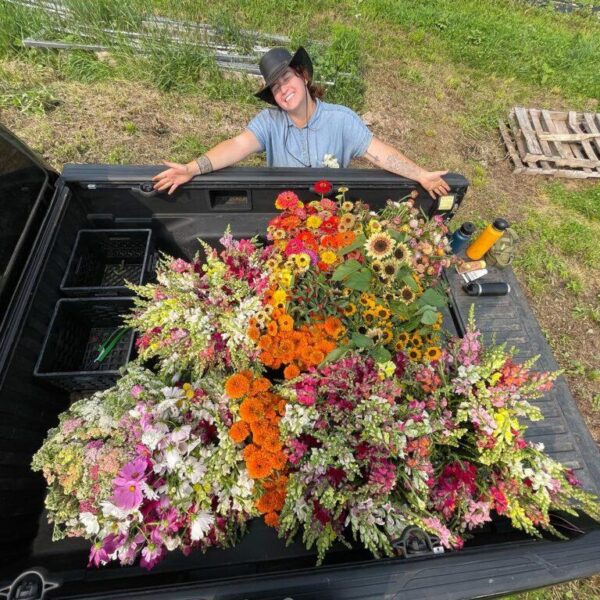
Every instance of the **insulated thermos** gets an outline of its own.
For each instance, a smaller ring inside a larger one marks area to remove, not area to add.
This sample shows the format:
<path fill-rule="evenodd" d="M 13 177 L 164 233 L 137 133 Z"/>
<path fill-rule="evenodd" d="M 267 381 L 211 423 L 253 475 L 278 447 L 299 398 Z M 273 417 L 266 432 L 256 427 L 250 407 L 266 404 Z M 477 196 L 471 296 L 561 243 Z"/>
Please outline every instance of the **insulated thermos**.
<path fill-rule="evenodd" d="M 465 246 L 475 231 L 475 227 L 473 223 L 469 222 L 464 222 L 454 233 L 451 239 L 450 243 L 452 250 L 455 254 L 459 253 Z"/>
<path fill-rule="evenodd" d="M 482 232 L 469 246 L 466 251 L 466 255 L 472 260 L 477 260 L 481 258 L 503 234 L 505 230 L 509 227 L 509 223 L 504 219 L 498 218 L 492 224 L 487 226 Z"/>
<path fill-rule="evenodd" d="M 504 282 L 481 282 L 481 283 L 474 281 L 463 286 L 464 291 L 470 296 L 500 296 L 507 295 L 510 291 L 510 285 Z"/>

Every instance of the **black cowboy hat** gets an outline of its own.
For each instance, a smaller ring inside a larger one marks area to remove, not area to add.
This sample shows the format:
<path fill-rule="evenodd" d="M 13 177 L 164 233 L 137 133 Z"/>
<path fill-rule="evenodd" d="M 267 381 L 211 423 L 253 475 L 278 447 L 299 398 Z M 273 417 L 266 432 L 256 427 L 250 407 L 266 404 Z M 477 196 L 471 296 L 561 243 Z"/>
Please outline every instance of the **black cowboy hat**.
<path fill-rule="evenodd" d="M 258 66 L 265 81 L 264 87 L 255 94 L 255 96 L 277 107 L 277 104 L 272 93 L 270 86 L 274 84 L 285 71 L 289 67 L 301 66 L 305 68 L 312 79 L 313 71 L 312 61 L 304 48 L 300 46 L 293 55 L 287 49 L 280 47 L 273 48 L 263 55 Z"/>

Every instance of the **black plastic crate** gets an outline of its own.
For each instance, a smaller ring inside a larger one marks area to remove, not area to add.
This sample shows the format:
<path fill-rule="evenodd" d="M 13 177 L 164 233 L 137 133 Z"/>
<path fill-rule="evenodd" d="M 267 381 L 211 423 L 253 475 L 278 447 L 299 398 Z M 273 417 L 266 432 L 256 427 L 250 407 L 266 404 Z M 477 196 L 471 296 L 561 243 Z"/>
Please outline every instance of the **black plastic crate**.
<path fill-rule="evenodd" d="M 123 316 L 129 312 L 133 305 L 132 300 L 127 298 L 83 298 L 79 299 L 62 299 L 57 302 L 43 346 L 34 371 L 34 375 L 62 389 L 70 391 L 104 389 L 114 384 L 120 375 L 119 369 L 127 363 L 132 355 L 134 339 L 134 330 L 128 330 L 120 337 L 114 347 L 102 361 L 95 360 L 99 355 L 99 347 L 109 339 L 123 324 Z"/>
<path fill-rule="evenodd" d="M 63 293 L 70 296 L 97 296 L 132 295 L 132 291 L 125 286 L 126 281 L 136 284 L 142 284 L 153 274 L 155 259 L 152 231 L 148 229 L 124 229 L 90 230 L 86 229 L 78 232 L 75 244 L 64 276 L 60 288 Z"/>

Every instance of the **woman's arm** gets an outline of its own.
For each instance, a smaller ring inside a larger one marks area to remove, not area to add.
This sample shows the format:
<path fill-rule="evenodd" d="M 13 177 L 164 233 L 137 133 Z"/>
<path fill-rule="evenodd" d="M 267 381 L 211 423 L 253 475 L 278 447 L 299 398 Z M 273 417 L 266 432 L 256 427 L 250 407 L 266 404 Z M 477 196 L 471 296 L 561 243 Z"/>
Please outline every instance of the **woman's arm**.
<path fill-rule="evenodd" d="M 438 195 L 442 195 L 448 193 L 450 189 L 448 185 L 442 178 L 448 171 L 438 171 L 430 172 L 420 167 L 393 147 L 374 137 L 364 155 L 371 162 L 381 168 L 416 181 L 422 185 L 429 193 L 433 199 Z"/>
<path fill-rule="evenodd" d="M 187 182 L 196 175 L 203 174 L 232 165 L 242 160 L 251 154 L 260 151 L 261 147 L 255 135 L 250 130 L 246 130 L 234 138 L 227 139 L 213 147 L 200 157 L 186 164 L 182 164 L 163 161 L 169 168 L 161 172 L 152 178 L 154 182 L 154 189 L 161 191 L 168 189 L 168 195 L 172 194 L 179 186 Z"/>

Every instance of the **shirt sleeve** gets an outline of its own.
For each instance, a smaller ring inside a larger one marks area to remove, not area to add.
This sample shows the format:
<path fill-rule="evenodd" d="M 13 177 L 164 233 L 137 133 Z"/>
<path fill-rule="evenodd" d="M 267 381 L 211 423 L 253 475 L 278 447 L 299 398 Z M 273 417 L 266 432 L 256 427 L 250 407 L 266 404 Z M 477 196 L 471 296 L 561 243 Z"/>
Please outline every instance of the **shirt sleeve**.
<path fill-rule="evenodd" d="M 344 130 L 345 145 L 347 143 L 351 150 L 350 154 L 351 158 L 360 157 L 365 154 L 373 138 L 373 134 L 355 112 L 348 108 L 348 122 Z"/>
<path fill-rule="evenodd" d="M 246 128 L 254 134 L 261 146 L 261 151 L 265 151 L 269 136 L 268 118 L 269 119 L 268 109 L 264 109 L 255 116 L 248 124 Z"/>

